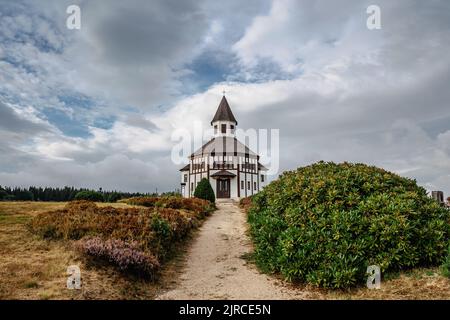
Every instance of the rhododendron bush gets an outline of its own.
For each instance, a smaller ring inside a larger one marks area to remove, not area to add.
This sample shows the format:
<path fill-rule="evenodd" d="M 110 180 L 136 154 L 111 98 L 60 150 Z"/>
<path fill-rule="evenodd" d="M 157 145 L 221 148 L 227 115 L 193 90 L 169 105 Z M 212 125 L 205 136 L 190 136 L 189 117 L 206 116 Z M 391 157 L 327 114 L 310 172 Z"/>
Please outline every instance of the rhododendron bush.
<path fill-rule="evenodd" d="M 379 266 L 383 274 L 425 266 L 436 266 L 441 264 L 447 253 L 448 242 L 450 238 L 450 212 L 428 196 L 425 189 L 417 185 L 416 181 L 396 175 L 383 169 L 362 164 L 319 162 L 312 165 L 285 172 L 252 198 L 248 210 L 248 219 L 251 233 L 255 246 L 255 260 L 263 271 L 279 273 L 289 280 L 307 282 L 321 287 L 346 288 L 365 283 L 367 267 L 371 265 Z M 242 201 L 242 205 L 248 205 L 248 201 Z"/>

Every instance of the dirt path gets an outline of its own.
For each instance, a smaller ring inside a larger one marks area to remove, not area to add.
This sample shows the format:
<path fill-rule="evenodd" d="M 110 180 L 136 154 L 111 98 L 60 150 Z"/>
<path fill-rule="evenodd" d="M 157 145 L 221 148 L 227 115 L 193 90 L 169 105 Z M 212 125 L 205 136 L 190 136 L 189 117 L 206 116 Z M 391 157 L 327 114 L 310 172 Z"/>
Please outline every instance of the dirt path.
<path fill-rule="evenodd" d="M 172 289 L 160 295 L 156 299 L 298 299 L 307 298 L 306 294 L 300 290 L 291 289 L 285 286 L 280 282 L 260 273 L 252 264 L 248 263 L 243 256 L 252 250 L 251 242 L 246 233 L 246 217 L 236 204 L 230 203 L 218 203 L 218 209 L 202 226 L 187 255 L 182 272 Z"/>

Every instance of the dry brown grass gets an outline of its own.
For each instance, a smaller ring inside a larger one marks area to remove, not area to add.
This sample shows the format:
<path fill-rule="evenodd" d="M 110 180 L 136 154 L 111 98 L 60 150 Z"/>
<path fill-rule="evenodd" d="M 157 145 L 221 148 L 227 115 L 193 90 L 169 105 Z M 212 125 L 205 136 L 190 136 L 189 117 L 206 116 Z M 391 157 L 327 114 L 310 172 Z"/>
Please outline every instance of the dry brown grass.
<path fill-rule="evenodd" d="M 0 202 L 0 299 L 150 299 L 154 297 L 156 291 L 160 289 L 164 282 L 157 284 L 135 278 L 126 277 L 110 267 L 89 265 L 73 251 L 70 243 L 63 241 L 49 241 L 43 240 L 28 231 L 25 224 L 32 217 L 41 212 L 63 208 L 67 203 L 37 202 Z M 66 271 L 68 266 L 75 264 L 81 268 L 82 282 L 82 290 L 67 290 L 66 285 Z M 115 207 L 127 207 L 127 204 L 111 204 Z M 100 203 L 99 206 L 111 205 Z"/>
<path fill-rule="evenodd" d="M 399 274 L 396 277 L 382 280 L 380 289 L 369 289 L 365 287 L 361 287 L 348 290 L 333 290 L 321 289 L 308 285 L 304 286 L 300 285 L 291 285 L 295 288 L 306 291 L 308 299 L 354 300 L 450 300 L 450 280 L 440 274 L 439 268 L 433 268 L 425 269 L 421 268 Z"/>
<path fill-rule="evenodd" d="M 364 288 L 355 289 L 346 293 L 340 293 L 336 295 L 336 299 L 367 299 L 406 300 L 415 300 L 419 299 L 428 300 L 450 300 L 450 280 L 440 274 L 439 268 L 434 268 L 426 269 L 422 268 L 402 273 L 392 279 L 381 281 L 381 288 L 377 290 L 371 290 Z"/>

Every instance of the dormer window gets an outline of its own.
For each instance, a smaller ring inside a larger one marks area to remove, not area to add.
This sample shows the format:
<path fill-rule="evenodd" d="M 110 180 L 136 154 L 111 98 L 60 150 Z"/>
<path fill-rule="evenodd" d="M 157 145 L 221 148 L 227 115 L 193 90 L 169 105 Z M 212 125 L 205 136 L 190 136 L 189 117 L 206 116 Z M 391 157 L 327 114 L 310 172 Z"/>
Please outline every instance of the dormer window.
<path fill-rule="evenodd" d="M 226 132 L 226 124 L 221 124 L 221 133 L 225 134 Z"/>

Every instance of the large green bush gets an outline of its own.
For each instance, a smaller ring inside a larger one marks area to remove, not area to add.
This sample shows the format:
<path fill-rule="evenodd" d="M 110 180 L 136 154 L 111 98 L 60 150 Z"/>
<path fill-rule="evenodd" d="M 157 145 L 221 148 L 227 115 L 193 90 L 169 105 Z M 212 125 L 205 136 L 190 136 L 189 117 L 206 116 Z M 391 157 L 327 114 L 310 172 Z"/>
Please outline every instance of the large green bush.
<path fill-rule="evenodd" d="M 214 192 L 208 179 L 207 178 L 203 178 L 198 184 L 194 192 L 194 197 L 196 197 L 202 199 L 208 200 L 213 203 L 215 202 L 215 197 Z"/>
<path fill-rule="evenodd" d="M 449 235 L 449 211 L 439 206 L 437 202 L 428 197 L 424 188 L 418 186 L 414 180 L 404 178 L 379 168 L 358 164 L 344 163 L 340 164 L 321 162 L 282 174 L 278 180 L 272 182 L 253 198 L 248 217 L 255 246 L 255 257 L 259 266 L 266 272 L 279 272 L 289 280 L 305 281 L 322 287 L 342 288 L 356 285 L 365 281 L 367 266 L 378 265 L 383 272 L 410 268 L 415 266 L 436 265 L 441 263 L 446 253 Z"/>
<path fill-rule="evenodd" d="M 99 202 L 103 202 L 104 200 L 104 199 L 103 195 L 99 192 L 86 190 L 87 191 L 81 191 L 76 194 L 74 198 L 74 200 L 85 200 Z"/>

